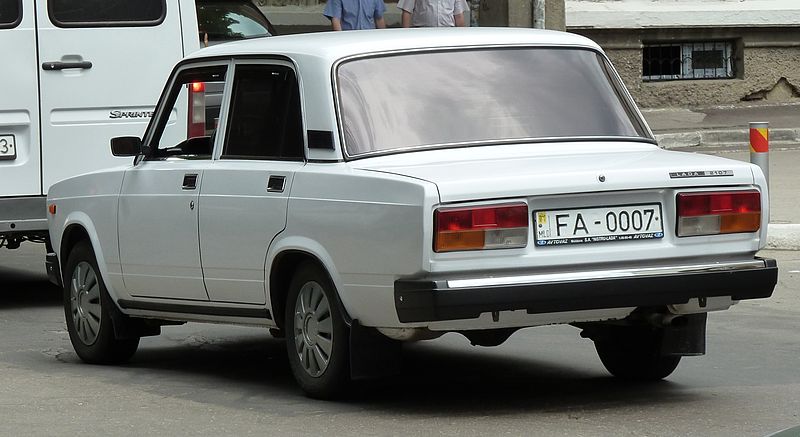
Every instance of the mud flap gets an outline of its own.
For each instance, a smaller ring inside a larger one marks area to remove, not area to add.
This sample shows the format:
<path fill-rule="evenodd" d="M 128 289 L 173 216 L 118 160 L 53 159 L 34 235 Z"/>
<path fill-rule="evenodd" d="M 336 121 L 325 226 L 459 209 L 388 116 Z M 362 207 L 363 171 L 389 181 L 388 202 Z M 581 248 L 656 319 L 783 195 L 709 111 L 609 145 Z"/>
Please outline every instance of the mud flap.
<path fill-rule="evenodd" d="M 361 326 L 358 320 L 353 320 L 350 327 L 350 357 L 351 379 L 358 380 L 380 378 L 399 374 L 401 370 L 401 341 L 393 340 L 381 334 L 376 329 Z"/>
<path fill-rule="evenodd" d="M 161 332 L 160 325 L 157 321 L 145 319 L 129 317 L 122 313 L 113 302 L 109 299 L 110 314 L 114 330 L 114 335 L 116 339 L 126 339 L 160 335 Z"/>
<path fill-rule="evenodd" d="M 661 349 L 661 356 L 697 356 L 705 354 L 706 346 L 706 329 L 707 313 L 680 316 L 680 323 L 674 323 L 664 330 Z"/>

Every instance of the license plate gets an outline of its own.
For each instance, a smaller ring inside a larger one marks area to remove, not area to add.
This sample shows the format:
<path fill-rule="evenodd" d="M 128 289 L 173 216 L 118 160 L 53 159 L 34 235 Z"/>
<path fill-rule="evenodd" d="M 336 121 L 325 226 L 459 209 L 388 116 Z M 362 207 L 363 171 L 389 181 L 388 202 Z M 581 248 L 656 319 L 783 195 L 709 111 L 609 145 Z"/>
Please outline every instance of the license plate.
<path fill-rule="evenodd" d="M 16 150 L 15 139 L 14 135 L 0 135 L 0 160 L 12 160 L 16 158 Z"/>
<path fill-rule="evenodd" d="M 659 239 L 664 236 L 660 204 L 643 204 L 571 209 L 534 211 L 533 218 L 536 235 L 535 242 L 536 246 L 551 246 L 577 244 L 619 241 Z"/>

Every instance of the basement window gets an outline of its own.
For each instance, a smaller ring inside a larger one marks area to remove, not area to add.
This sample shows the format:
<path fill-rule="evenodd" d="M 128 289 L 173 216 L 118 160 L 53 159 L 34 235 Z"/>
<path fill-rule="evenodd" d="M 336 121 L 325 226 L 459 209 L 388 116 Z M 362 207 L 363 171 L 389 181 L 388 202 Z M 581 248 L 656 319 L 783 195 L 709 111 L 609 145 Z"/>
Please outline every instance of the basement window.
<path fill-rule="evenodd" d="M 734 51 L 734 44 L 730 41 L 707 41 L 705 42 L 691 42 L 660 44 L 651 44 L 645 43 L 643 49 L 643 73 L 642 77 L 644 81 L 689 80 L 702 79 L 727 79 L 736 77 L 733 59 Z"/>

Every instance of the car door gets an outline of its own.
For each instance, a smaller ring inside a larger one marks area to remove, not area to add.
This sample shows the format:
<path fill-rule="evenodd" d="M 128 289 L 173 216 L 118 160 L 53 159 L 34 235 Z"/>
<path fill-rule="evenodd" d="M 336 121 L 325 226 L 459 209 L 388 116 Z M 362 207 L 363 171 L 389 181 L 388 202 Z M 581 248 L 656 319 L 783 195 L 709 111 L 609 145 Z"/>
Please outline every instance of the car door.
<path fill-rule="evenodd" d="M 270 241 L 285 228 L 289 192 L 295 171 L 304 165 L 304 142 L 298 82 L 294 71 L 288 63 L 248 63 L 235 64 L 228 115 L 220 158 L 204 172 L 200 196 L 199 226 L 203 273 L 209 297 L 212 301 L 260 304 L 265 304 L 265 262 Z"/>
<path fill-rule="evenodd" d="M 4 55 L 3 65 L 0 69 L 0 138 L 0 174 L 2 178 L 0 185 L 0 196 L 24 196 L 41 194 L 39 134 L 39 118 L 35 18 L 32 2 L 16 0 L 0 1 L 0 46 Z"/>
<path fill-rule="evenodd" d="M 223 91 L 227 64 L 203 64 L 180 69 L 164 94 L 157 110 L 156 118 L 149 128 L 144 140 L 144 148 L 148 151 L 144 160 L 126 171 L 120 195 L 118 219 L 120 257 L 125 288 L 132 296 L 208 301 L 208 296 L 203 281 L 200 259 L 198 228 L 199 192 L 207 170 L 212 164 L 212 145 L 221 103 L 209 104 L 204 91 L 206 87 Z"/>
<path fill-rule="evenodd" d="M 126 164 L 129 160 L 112 156 L 108 147 L 110 137 L 124 135 L 141 136 L 150 118 L 161 87 L 171 68 L 183 55 L 181 23 L 178 0 L 148 0 L 126 1 L 92 0 L 67 0 L 53 1 L 37 0 L 36 4 L 38 27 L 39 70 L 42 125 L 41 129 L 43 189 L 45 193 L 51 184 L 67 177 L 110 166 Z"/>

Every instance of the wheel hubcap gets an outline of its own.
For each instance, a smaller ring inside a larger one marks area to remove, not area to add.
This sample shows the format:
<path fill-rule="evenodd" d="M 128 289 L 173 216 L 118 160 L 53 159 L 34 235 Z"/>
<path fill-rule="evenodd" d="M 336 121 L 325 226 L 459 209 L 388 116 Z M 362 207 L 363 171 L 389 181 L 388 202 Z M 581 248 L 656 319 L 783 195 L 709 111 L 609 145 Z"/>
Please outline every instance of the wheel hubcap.
<path fill-rule="evenodd" d="M 70 286 L 70 307 L 73 326 L 78 338 L 86 345 L 91 345 L 96 341 L 100 326 L 101 316 L 100 288 L 96 273 L 90 264 L 86 262 L 80 262 L 73 271 Z"/>
<path fill-rule="evenodd" d="M 323 374 L 329 363 L 331 355 L 333 342 L 333 329 L 329 302 L 318 283 L 312 281 L 304 284 L 299 293 L 295 304 L 294 317 L 294 343 L 302 367 L 311 377 L 318 377 Z"/>

